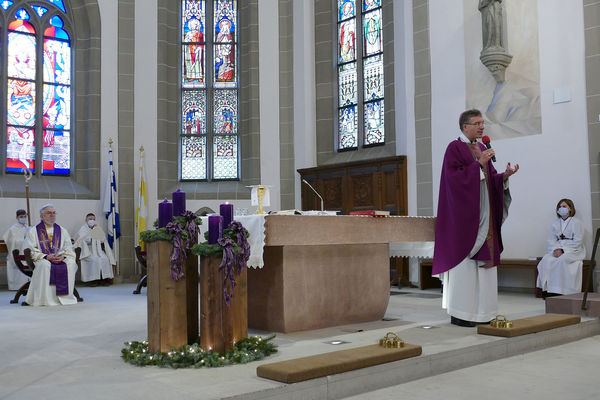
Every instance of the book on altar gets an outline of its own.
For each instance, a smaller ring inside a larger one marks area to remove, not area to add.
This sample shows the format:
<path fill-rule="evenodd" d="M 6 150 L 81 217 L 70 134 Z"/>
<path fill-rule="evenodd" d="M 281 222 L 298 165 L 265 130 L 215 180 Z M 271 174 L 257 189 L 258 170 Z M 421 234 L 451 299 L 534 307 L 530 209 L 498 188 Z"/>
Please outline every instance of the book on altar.
<path fill-rule="evenodd" d="M 391 212 L 384 210 L 364 210 L 362 211 L 351 211 L 350 210 L 349 215 L 365 216 L 389 216 Z"/>
<path fill-rule="evenodd" d="M 275 212 L 271 212 L 268 214 L 275 215 L 301 215 L 301 213 L 299 210 L 295 209 L 291 210 L 280 210 Z"/>

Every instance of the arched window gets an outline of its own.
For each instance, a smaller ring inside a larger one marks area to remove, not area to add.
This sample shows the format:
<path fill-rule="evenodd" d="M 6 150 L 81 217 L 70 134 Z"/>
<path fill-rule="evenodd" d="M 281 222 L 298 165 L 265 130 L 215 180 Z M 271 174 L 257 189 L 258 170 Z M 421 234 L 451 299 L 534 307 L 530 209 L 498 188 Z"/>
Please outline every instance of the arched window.
<path fill-rule="evenodd" d="M 71 132 L 72 54 L 70 30 L 72 25 L 62 0 L 42 0 L 34 2 L 22 0 L 0 0 L 2 42 L 0 51 L 2 62 L 2 83 L 6 101 L 1 101 L 7 117 L 1 122 L 7 134 L 6 151 L 6 173 L 21 173 L 24 167 L 37 174 L 50 175 L 69 175 L 71 170 L 72 137 Z"/>
<path fill-rule="evenodd" d="M 238 180 L 240 175 L 239 128 L 239 62 L 239 37 L 237 0 L 182 0 L 181 49 L 181 84 L 180 179 L 184 181 L 205 180 Z"/>
<path fill-rule="evenodd" d="M 381 0 L 337 0 L 337 46 L 338 110 L 337 143 L 338 151 L 355 150 L 360 146 L 365 147 L 385 144 L 384 117 L 384 80 L 382 12 Z"/>

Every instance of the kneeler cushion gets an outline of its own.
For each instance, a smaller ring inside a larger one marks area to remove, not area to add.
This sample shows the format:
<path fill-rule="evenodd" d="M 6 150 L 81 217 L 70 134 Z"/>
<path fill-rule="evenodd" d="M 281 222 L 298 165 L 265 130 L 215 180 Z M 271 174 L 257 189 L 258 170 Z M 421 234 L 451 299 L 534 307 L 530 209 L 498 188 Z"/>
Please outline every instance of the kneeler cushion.
<path fill-rule="evenodd" d="M 566 315 L 562 314 L 554 314 L 550 313 L 511 321 L 514 325 L 510 328 L 499 328 L 488 325 L 479 325 L 477 328 L 477 333 L 480 334 L 505 337 L 511 337 L 524 335 L 580 323 L 581 319 L 579 316 Z"/>
<path fill-rule="evenodd" d="M 421 346 L 409 344 L 405 344 L 403 348 L 385 348 L 377 344 L 367 346 L 321 354 L 262 365 L 257 368 L 257 376 L 287 383 L 294 383 L 349 371 L 421 355 L 422 351 Z"/>

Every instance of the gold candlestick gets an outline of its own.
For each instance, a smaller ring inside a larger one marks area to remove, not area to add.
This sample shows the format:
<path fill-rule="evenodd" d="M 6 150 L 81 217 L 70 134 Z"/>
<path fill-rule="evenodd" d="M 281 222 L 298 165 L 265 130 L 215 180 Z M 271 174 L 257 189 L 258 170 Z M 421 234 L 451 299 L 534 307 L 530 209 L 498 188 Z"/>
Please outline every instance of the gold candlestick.
<path fill-rule="evenodd" d="M 257 187 L 257 193 L 259 206 L 257 212 L 257 214 L 265 214 L 262 202 L 263 202 L 263 198 L 266 192 L 266 187 L 261 185 Z"/>

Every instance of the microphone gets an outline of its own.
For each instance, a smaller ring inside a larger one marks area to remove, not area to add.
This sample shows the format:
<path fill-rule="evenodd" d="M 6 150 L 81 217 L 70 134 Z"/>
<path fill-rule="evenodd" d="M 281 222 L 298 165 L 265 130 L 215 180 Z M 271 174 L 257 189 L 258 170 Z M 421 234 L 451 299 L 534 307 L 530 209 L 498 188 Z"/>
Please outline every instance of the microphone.
<path fill-rule="evenodd" d="M 486 135 L 482 137 L 482 141 L 484 145 L 485 145 L 487 149 L 491 149 L 490 139 L 489 136 Z M 494 156 L 492 156 L 491 160 L 494 162 L 496 162 L 496 157 Z"/>
<path fill-rule="evenodd" d="M 324 202 L 322 197 L 314 188 L 309 182 L 304 179 L 302 179 L 302 182 L 306 184 L 320 199 L 321 201 L 321 211 L 324 211 Z"/>

